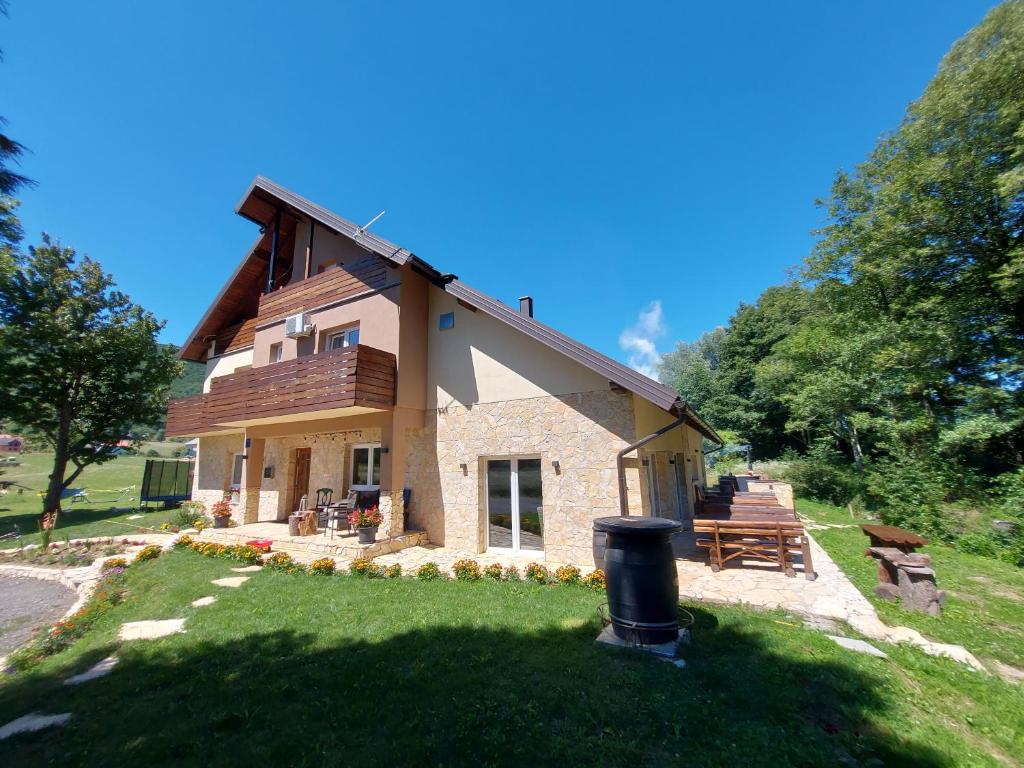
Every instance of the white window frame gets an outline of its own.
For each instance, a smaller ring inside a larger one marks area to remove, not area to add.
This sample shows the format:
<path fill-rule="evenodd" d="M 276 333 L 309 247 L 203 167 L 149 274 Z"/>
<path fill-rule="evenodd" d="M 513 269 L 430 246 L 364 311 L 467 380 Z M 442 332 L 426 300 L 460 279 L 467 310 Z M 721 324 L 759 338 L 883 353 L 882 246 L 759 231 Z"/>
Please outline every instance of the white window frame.
<path fill-rule="evenodd" d="M 360 326 L 357 324 L 352 326 L 329 333 L 326 338 L 325 351 L 331 351 L 349 347 L 359 343 L 359 336 Z M 334 347 L 334 340 L 339 337 L 343 340 L 340 347 Z M 351 336 L 353 332 L 357 335 L 354 344 Z"/>
<path fill-rule="evenodd" d="M 500 455 L 480 457 L 484 460 L 485 500 L 484 520 L 485 534 L 485 549 L 489 552 L 508 554 L 544 554 L 547 549 L 522 549 L 520 545 L 520 523 L 518 469 L 518 461 L 523 460 L 535 459 L 541 461 L 541 491 L 542 503 L 541 508 L 542 532 L 543 530 L 544 489 L 543 482 L 543 460 L 541 454 L 518 454 L 514 455 Z M 489 475 L 487 466 L 490 461 L 510 461 L 511 479 L 510 483 L 512 527 L 512 547 L 494 547 L 490 545 Z"/>
<path fill-rule="evenodd" d="M 229 492 L 231 497 L 230 502 L 237 505 L 240 501 L 240 496 L 241 486 L 245 468 L 244 464 L 245 460 L 245 454 L 241 452 L 236 452 L 232 454 L 230 473 Z M 239 476 L 238 483 L 234 482 L 236 465 L 239 467 Z"/>
<path fill-rule="evenodd" d="M 354 454 L 357 449 L 368 449 L 367 476 L 367 480 L 372 481 L 374 474 L 374 466 L 373 461 L 374 453 L 374 449 L 381 450 L 381 443 L 358 443 L 351 445 L 350 460 L 349 485 L 349 490 L 360 491 L 367 491 L 378 490 L 381 485 L 367 484 L 356 484 L 354 475 L 355 473 L 355 465 Z M 380 456 L 382 461 L 383 454 L 381 451 Z"/>
<path fill-rule="evenodd" d="M 281 362 L 283 355 L 283 342 L 278 342 L 270 345 L 270 364 Z"/>

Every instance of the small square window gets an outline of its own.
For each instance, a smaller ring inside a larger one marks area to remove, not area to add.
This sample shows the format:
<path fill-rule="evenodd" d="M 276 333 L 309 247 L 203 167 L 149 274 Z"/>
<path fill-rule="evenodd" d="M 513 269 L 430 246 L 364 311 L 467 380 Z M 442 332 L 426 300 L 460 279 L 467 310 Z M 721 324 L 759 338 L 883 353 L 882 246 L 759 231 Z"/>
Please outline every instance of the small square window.
<path fill-rule="evenodd" d="M 454 312 L 450 312 L 446 313 L 441 313 L 439 320 L 439 326 L 440 330 L 446 330 L 454 328 L 455 324 L 455 316 Z"/>

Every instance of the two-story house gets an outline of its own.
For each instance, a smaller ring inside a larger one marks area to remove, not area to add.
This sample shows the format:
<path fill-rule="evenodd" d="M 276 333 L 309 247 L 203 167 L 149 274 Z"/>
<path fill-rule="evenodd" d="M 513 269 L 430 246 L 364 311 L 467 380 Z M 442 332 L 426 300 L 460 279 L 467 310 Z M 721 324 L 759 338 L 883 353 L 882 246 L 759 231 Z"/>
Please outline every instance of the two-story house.
<path fill-rule="evenodd" d="M 481 293 L 402 248 L 259 176 L 238 205 L 237 212 L 260 227 L 260 234 L 181 349 L 181 357 L 208 366 L 203 394 L 169 403 L 167 435 L 199 437 L 193 498 L 209 503 L 231 493 L 238 524 L 285 520 L 305 494 L 312 501 L 318 488 L 333 488 L 336 500 L 351 489 L 380 490 L 381 536 L 396 536 L 406 529 L 422 529 L 433 543 L 470 552 L 493 550 L 528 553 L 549 561 L 593 565 L 591 520 L 621 512 L 687 519 L 692 515 L 695 485 L 704 483 L 703 437 L 720 443 L 716 433 L 670 389 L 535 320 L 529 297 L 515 309 Z M 619 453 L 646 436 L 673 425 L 665 434 L 618 458 Z"/>

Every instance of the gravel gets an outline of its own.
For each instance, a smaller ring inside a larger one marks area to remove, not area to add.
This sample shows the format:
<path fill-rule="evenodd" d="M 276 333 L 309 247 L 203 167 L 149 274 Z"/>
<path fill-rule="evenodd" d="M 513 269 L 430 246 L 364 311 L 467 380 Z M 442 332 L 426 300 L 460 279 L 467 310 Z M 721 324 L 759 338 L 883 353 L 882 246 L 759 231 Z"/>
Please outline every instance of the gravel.
<path fill-rule="evenodd" d="M 43 580 L 20 575 L 0 574 L 0 655 L 5 655 L 30 639 L 35 629 L 49 626 L 60 618 L 78 599 L 74 591 L 57 582 Z"/>

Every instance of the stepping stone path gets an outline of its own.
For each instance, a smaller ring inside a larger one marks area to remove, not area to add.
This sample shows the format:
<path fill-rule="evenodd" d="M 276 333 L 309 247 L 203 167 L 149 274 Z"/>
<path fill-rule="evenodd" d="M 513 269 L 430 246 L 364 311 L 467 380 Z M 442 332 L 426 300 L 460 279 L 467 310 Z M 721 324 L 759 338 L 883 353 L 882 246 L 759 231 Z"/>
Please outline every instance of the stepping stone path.
<path fill-rule="evenodd" d="M 206 596 L 195 600 L 191 602 L 192 607 L 202 607 L 210 605 L 217 601 L 215 596 Z"/>
<path fill-rule="evenodd" d="M 250 577 L 244 576 L 239 576 L 237 577 L 229 577 L 213 580 L 211 583 L 218 586 L 236 588 L 240 587 L 244 583 L 249 580 Z"/>
<path fill-rule="evenodd" d="M 881 658 L 888 658 L 886 653 L 866 642 L 862 640 L 833 635 L 826 636 L 842 647 L 851 650 L 867 654 Z"/>
<path fill-rule="evenodd" d="M 123 641 L 146 639 L 153 639 L 179 633 L 184 633 L 185 619 L 170 619 L 166 620 L 156 620 L 129 622 L 122 625 L 119 634 L 119 639 Z"/>
<path fill-rule="evenodd" d="M 66 724 L 71 717 L 71 713 L 65 713 L 53 715 L 45 715 L 38 713 L 29 713 L 0 727 L 0 741 L 16 734 L 37 731 L 52 726 Z"/>
<path fill-rule="evenodd" d="M 235 567 L 231 568 L 232 571 L 238 573 L 251 573 L 258 572 L 262 570 L 262 566 L 253 564 L 255 565 L 251 565 L 243 567 Z"/>
<path fill-rule="evenodd" d="M 143 515 L 132 515 L 125 518 L 129 520 L 142 519 Z"/>
<path fill-rule="evenodd" d="M 85 672 L 73 676 L 65 680 L 65 685 L 74 685 L 89 681 L 106 675 L 110 673 L 119 660 L 115 657 L 111 656 L 102 660 Z"/>

